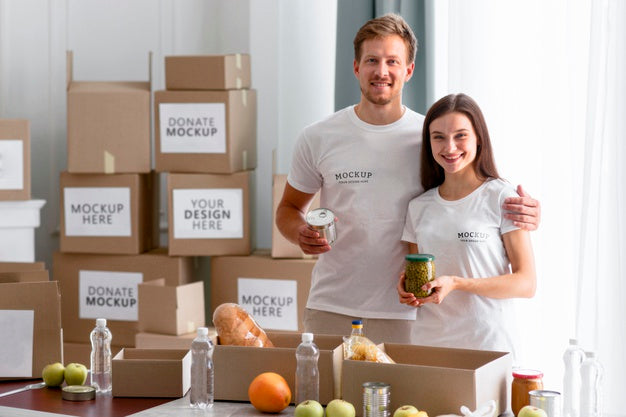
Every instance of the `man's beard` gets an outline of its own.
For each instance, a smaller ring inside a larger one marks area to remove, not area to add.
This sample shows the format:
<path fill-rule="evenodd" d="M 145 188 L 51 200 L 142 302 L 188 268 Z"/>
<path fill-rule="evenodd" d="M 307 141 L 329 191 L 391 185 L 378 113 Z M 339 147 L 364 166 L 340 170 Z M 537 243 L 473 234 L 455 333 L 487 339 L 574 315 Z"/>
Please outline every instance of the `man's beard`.
<path fill-rule="evenodd" d="M 364 97 L 371 103 L 377 105 L 387 105 L 393 100 L 394 96 L 374 96 L 367 91 L 368 90 L 361 89 L 361 91 Z"/>

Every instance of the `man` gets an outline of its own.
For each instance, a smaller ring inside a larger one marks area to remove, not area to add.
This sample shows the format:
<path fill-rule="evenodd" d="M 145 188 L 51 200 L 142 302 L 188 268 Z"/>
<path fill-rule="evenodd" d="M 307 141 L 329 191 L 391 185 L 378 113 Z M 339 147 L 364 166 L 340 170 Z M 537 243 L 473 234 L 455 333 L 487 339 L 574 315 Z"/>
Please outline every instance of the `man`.
<path fill-rule="evenodd" d="M 359 103 L 341 110 L 323 120 L 305 128 L 298 139 L 283 196 L 276 213 L 276 223 L 282 234 L 306 253 L 320 255 L 313 272 L 309 296 L 303 322 L 305 331 L 321 334 L 348 334 L 352 319 L 364 319 L 365 334 L 375 342 L 409 343 L 411 325 L 416 312 L 398 302 L 396 286 L 407 249 L 401 238 L 408 202 L 422 192 L 419 173 L 421 131 L 424 117 L 402 105 L 402 87 L 413 75 L 417 41 L 410 27 L 400 16 L 389 14 L 369 21 L 359 30 L 354 40 L 354 73 L 359 82 L 361 95 Z M 314 195 L 320 189 L 321 206 L 332 210 L 337 218 L 337 239 L 332 246 L 306 225 L 305 213 Z M 513 218 L 523 228 L 535 230 L 539 221 L 539 203 L 525 195 L 519 188 L 522 197 L 511 199 L 503 208 L 518 212 Z"/>

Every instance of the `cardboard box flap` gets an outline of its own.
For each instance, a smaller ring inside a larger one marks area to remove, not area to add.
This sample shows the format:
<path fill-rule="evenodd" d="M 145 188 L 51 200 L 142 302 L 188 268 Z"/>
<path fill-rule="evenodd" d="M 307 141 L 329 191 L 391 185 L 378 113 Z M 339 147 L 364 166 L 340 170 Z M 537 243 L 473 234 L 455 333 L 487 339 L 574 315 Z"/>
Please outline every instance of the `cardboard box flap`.
<path fill-rule="evenodd" d="M 190 350 L 176 349 L 149 349 L 127 348 L 120 351 L 114 358 L 116 360 L 130 360 L 153 361 L 163 362 L 172 361 L 177 361 L 184 358 Z"/>
<path fill-rule="evenodd" d="M 45 269 L 45 262 L 0 262 L 0 272 L 9 272 L 32 271 L 40 271 Z"/>
<path fill-rule="evenodd" d="M 425 346 L 413 346 L 401 344 L 385 343 L 378 346 L 384 351 L 397 363 L 404 364 L 410 366 L 435 367 L 459 369 L 475 370 L 495 360 L 508 354 L 507 352 L 500 352 L 452 348 L 448 348 Z"/>
<path fill-rule="evenodd" d="M 0 283 L 38 282 L 42 282 L 50 281 L 49 271 L 45 270 L 39 271 L 31 271 L 9 272 L 0 272 Z"/>

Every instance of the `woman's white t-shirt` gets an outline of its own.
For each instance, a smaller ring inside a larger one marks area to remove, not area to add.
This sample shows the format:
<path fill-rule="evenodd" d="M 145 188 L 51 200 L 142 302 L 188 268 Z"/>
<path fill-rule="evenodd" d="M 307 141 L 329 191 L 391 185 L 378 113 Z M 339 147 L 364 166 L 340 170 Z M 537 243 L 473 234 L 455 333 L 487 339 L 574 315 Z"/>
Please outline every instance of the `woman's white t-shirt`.
<path fill-rule="evenodd" d="M 510 265 L 501 236 L 519 228 L 503 216 L 505 211 L 502 207 L 505 198 L 518 195 L 509 183 L 499 179 L 493 179 L 487 181 L 469 195 L 459 200 L 447 201 L 440 197 L 438 187 L 427 191 L 410 202 L 402 240 L 417 244 L 420 252 L 435 255 L 435 271 L 437 276 L 452 275 L 474 279 L 510 273 Z M 438 305 L 427 303 L 418 309 L 411 339 L 413 344 L 513 352 L 515 358 L 515 323 L 514 300 L 489 298 L 461 291 L 453 291 Z"/>
<path fill-rule="evenodd" d="M 304 129 L 296 144 L 288 179 L 289 185 L 302 192 L 311 194 L 320 190 L 320 205 L 333 211 L 338 220 L 336 226 L 337 238 L 330 251 L 319 256 L 313 271 L 307 308 L 366 318 L 397 319 L 414 319 L 415 309 L 399 303 L 396 288 L 398 277 L 403 268 L 407 245 L 400 241 L 409 201 L 422 192 L 419 165 L 423 116 L 407 108 L 402 118 L 392 124 L 380 126 L 365 123 L 356 116 L 354 106 L 350 106 Z"/>

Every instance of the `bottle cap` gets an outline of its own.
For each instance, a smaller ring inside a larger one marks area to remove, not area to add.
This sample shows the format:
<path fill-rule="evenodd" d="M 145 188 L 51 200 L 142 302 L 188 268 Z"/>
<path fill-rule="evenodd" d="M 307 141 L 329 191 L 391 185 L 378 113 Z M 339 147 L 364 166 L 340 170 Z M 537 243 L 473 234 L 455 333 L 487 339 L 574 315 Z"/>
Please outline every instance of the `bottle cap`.
<path fill-rule="evenodd" d="M 362 320 L 353 320 L 352 323 L 352 327 L 362 327 Z"/>
<path fill-rule="evenodd" d="M 302 333 L 302 342 L 312 342 L 314 337 L 313 338 L 313 333 Z"/>
<path fill-rule="evenodd" d="M 585 351 L 585 354 L 587 358 L 595 358 L 596 356 L 595 352 L 591 351 Z"/>
<path fill-rule="evenodd" d="M 208 328 L 206 327 L 201 327 L 197 328 L 197 335 L 200 336 L 207 336 L 208 334 Z"/>
<path fill-rule="evenodd" d="M 572 345 L 578 345 L 578 340 L 575 338 L 570 338 L 569 340 L 569 344 Z"/>
<path fill-rule="evenodd" d="M 96 321 L 96 326 L 99 327 L 106 327 L 107 321 L 105 318 L 97 318 Z"/>

